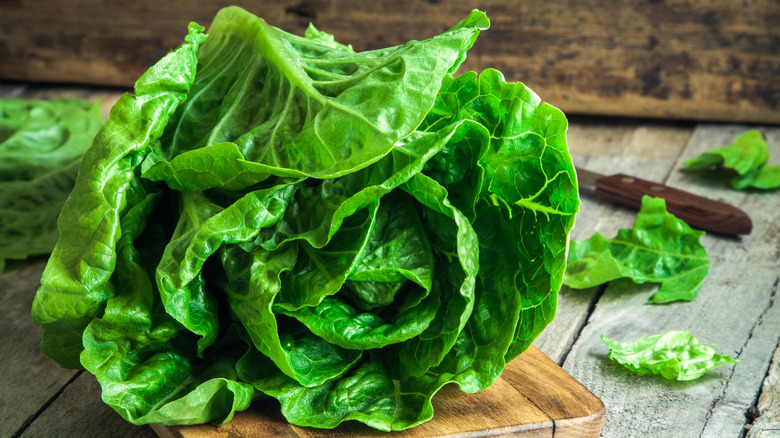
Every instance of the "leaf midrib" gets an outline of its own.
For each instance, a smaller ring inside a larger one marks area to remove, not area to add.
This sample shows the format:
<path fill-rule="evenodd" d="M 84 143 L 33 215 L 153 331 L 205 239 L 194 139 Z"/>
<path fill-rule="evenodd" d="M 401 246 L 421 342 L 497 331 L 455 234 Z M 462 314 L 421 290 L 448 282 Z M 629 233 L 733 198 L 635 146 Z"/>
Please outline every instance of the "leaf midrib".
<path fill-rule="evenodd" d="M 655 249 L 637 244 L 637 243 L 624 240 L 612 239 L 610 243 L 617 244 L 621 244 L 628 247 L 635 248 L 648 252 L 655 254 L 664 255 L 668 255 L 680 258 L 694 260 L 700 260 L 704 261 L 709 260 L 707 256 L 688 255 L 664 250 Z"/>

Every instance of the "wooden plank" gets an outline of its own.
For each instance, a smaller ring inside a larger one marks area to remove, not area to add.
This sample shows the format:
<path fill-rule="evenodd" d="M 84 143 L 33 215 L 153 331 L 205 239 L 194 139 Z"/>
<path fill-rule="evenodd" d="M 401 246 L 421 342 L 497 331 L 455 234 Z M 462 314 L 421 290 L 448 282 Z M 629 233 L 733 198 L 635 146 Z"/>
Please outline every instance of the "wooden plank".
<path fill-rule="evenodd" d="M 712 189 L 712 181 L 695 174 L 676 172 L 669 181 L 691 190 L 705 190 L 713 192 L 715 196 L 741 203 L 757 225 L 752 234 L 742 239 L 739 245 L 724 239 L 716 240 L 710 252 L 714 269 L 710 276 L 718 287 L 714 292 L 729 300 L 721 302 L 721 307 L 731 301 L 745 300 L 755 316 L 751 318 L 750 313 L 741 315 L 734 307 L 722 313 L 724 319 L 721 324 L 713 324 L 708 328 L 714 337 L 719 329 L 731 334 L 730 340 L 740 355 L 741 363 L 737 365 L 724 391 L 714 402 L 702 432 L 703 436 L 731 435 L 736 436 L 743 433 L 748 409 L 752 406 L 758 394 L 780 337 L 780 303 L 777 299 L 780 282 L 780 198 L 777 191 L 737 193 L 722 181 Z M 735 136 L 755 127 L 734 125 L 700 125 L 681 160 L 688 159 L 713 148 L 729 144 Z M 772 164 L 780 164 L 780 128 L 759 128 L 767 136 Z M 735 332 L 734 325 L 743 329 Z"/>
<path fill-rule="evenodd" d="M 117 413 L 102 401 L 100 397 L 100 388 L 94 376 L 87 372 L 83 372 L 74 382 L 67 386 L 60 396 L 35 419 L 19 438 L 58 437 L 100 437 L 123 438 L 152 438 L 156 436 L 149 426 L 136 426 L 127 422 Z"/>
<path fill-rule="evenodd" d="M 563 379 L 554 386 L 549 384 L 545 376 L 560 375 L 560 368 L 550 359 L 534 348 L 522 357 L 528 362 L 529 366 L 521 367 L 513 366 L 506 369 L 501 377 L 516 388 L 535 405 L 545 412 L 554 421 L 554 434 L 555 438 L 598 436 L 602 428 L 605 408 L 602 402 L 593 396 L 587 389 L 574 379 Z M 590 415 L 583 416 L 583 412 L 590 412 Z"/>
<path fill-rule="evenodd" d="M 741 436 L 745 422 L 745 414 L 756 398 L 778 341 L 780 322 L 780 304 L 776 298 L 780 265 L 777 249 L 780 245 L 780 199 L 775 192 L 763 193 L 734 191 L 725 184 L 680 171 L 682 161 L 704 151 L 730 143 L 734 135 L 745 130 L 747 126 L 710 125 L 698 127 L 666 182 L 677 187 L 737 205 L 753 216 L 754 230 L 750 236 L 738 238 L 705 235 L 702 240 L 710 255 L 712 267 L 696 301 L 659 305 L 645 305 L 655 286 L 645 285 L 632 292 L 608 290 L 604 293 L 566 359 L 564 368 L 604 401 L 607 411 L 603 433 L 605 437 L 645 436 L 662 437 L 698 436 Z M 670 382 L 656 376 L 642 377 L 633 374 L 606 359 L 607 349 L 598 337 L 602 334 L 621 342 L 632 341 L 639 337 L 673 330 L 689 330 L 703 343 L 716 345 L 718 350 L 739 358 L 740 364 L 718 368 L 693 382 Z M 762 128 L 767 135 L 774 160 L 780 159 L 780 131 L 776 128 Z M 612 224 L 604 223 L 602 227 L 613 235 L 615 230 L 626 225 L 624 220 L 615 220 Z M 612 215 L 603 214 L 606 223 Z"/>
<path fill-rule="evenodd" d="M 751 425 L 746 437 L 749 438 L 768 438 L 780 434 L 780 346 L 778 346 L 773 357 L 772 362 L 769 368 L 769 373 L 764 381 L 761 394 L 757 404 L 757 413 L 758 417 Z"/>
<path fill-rule="evenodd" d="M 356 422 L 346 422 L 332 430 L 322 430 L 288 425 L 280 415 L 278 403 L 263 402 L 253 404 L 248 411 L 237 413 L 232 421 L 222 426 L 204 425 L 176 427 L 152 426 L 161 438 L 198 438 L 276 436 L 303 437 L 435 437 L 456 437 L 463 438 L 495 436 L 540 437 L 596 437 L 600 433 L 605 406 L 585 388 L 533 346 L 519 357 L 508 364 L 502 376 L 490 387 L 476 394 L 464 394 L 451 385 L 444 388 L 433 398 L 435 416 L 429 421 L 411 429 L 390 433 L 378 431 Z"/>
<path fill-rule="evenodd" d="M 104 2 L 97 0 L 80 0 L 64 3 L 53 0 L 13 0 L 0 3 L 0 78 L 30 81 L 47 81 L 129 86 L 146 68 L 182 41 L 189 20 L 207 25 L 220 7 L 234 4 L 245 7 L 278 27 L 301 35 L 310 21 L 361 51 L 433 36 L 460 21 L 472 8 L 484 9 L 492 20 L 492 29 L 481 35 L 465 66 L 469 69 L 499 68 L 509 80 L 525 82 L 545 99 L 568 113 L 774 123 L 780 123 L 780 84 L 777 66 L 780 61 L 780 3 L 772 0 L 755 0 L 747 3 L 722 0 L 710 2 L 623 0 L 618 2 L 519 0 L 483 0 L 364 2 L 356 0 L 183 1 Z"/>
<path fill-rule="evenodd" d="M 607 174 L 620 172 L 660 181 L 664 181 L 692 134 L 694 125 L 687 123 L 654 123 L 643 121 L 625 121 L 603 120 L 584 118 L 572 118 L 567 136 L 570 150 L 576 165 L 595 171 Z M 558 364 L 562 363 L 583 327 L 598 297 L 599 288 L 584 290 L 573 290 L 564 286 L 559 295 L 558 308 L 555 319 L 537 339 L 534 344 Z M 631 227 L 636 213 L 629 209 L 608 204 L 583 193 L 581 209 L 571 235 L 573 240 L 584 240 L 597 231 L 608 236 L 614 235 L 617 228 Z"/>
<path fill-rule="evenodd" d="M 39 279 L 45 262 L 40 259 L 15 269 L 11 269 L 0 277 L 0 325 L 2 332 L 0 339 L 0 370 L 0 419 L 0 436 L 12 436 L 34 418 L 38 411 L 75 375 L 75 371 L 60 369 L 56 364 L 41 353 L 38 347 L 40 340 L 40 328 L 32 322 L 30 314 L 33 298 L 39 284 Z"/>

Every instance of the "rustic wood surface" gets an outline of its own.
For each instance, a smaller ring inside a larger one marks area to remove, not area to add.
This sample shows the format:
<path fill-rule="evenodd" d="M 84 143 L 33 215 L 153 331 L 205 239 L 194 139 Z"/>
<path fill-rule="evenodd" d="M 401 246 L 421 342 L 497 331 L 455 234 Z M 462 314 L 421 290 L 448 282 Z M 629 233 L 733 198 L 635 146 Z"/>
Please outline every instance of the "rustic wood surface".
<path fill-rule="evenodd" d="M 723 436 L 742 436 L 765 378 L 780 335 L 780 303 L 776 300 L 780 270 L 780 196 L 778 192 L 741 192 L 730 189 L 725 183 L 681 170 L 683 161 L 705 151 L 730 143 L 734 136 L 756 126 L 721 125 L 674 125 L 635 123 L 631 135 L 599 122 L 596 126 L 578 127 L 575 120 L 569 137 L 570 148 L 578 165 L 603 173 L 619 171 L 639 175 L 702 195 L 732 203 L 750 214 L 754 222 L 753 234 L 739 238 L 705 235 L 702 240 L 710 256 L 712 268 L 695 302 L 652 305 L 644 304 L 657 287 L 650 285 L 577 291 L 566 288 L 561 292 L 559 316 L 536 342 L 537 346 L 603 400 L 608 407 L 603 436 L 625 437 L 666 436 L 670 437 Z M 689 330 L 703 343 L 716 345 L 719 351 L 738 357 L 742 361 L 734 367 L 722 367 L 693 382 L 668 382 L 659 377 L 638 378 L 605 358 L 607 349 L 600 339 L 601 334 L 624 343 L 673 329 Z M 572 238 L 579 240 L 587 238 L 595 231 L 612 237 L 619 228 L 630 227 L 635 217 L 633 211 L 583 196 L 583 204 Z M 780 128 L 759 126 L 769 141 L 773 163 L 780 163 Z M 780 428 L 780 418 L 768 408 L 755 426 L 768 431 Z M 561 347 L 559 339 L 568 339 L 567 345 Z"/>
<path fill-rule="evenodd" d="M 748 412 L 748 417 L 751 418 L 758 416 L 757 420 L 751 425 L 746 436 L 748 438 L 764 438 L 777 437 L 780 433 L 780 421 L 776 421 L 780 416 L 780 346 L 775 352 L 771 365 L 769 373 L 764 382 L 761 394 L 756 409 Z"/>
<path fill-rule="evenodd" d="M 686 0 L 622 0 L 615 2 L 564 0 L 476 0 L 364 2 L 360 0 L 268 0 L 169 1 L 139 0 L 127 2 L 91 0 L 6 0 L 0 3 L 0 79 L 98 84 L 128 86 L 157 59 L 181 43 L 189 20 L 208 25 L 218 9 L 234 3 L 293 33 L 302 34 L 310 22 L 360 50 L 384 47 L 431 36 L 456 24 L 475 8 L 487 11 L 493 27 L 480 36 L 464 67 L 470 69 L 499 68 L 509 79 L 524 82 L 567 113 L 766 123 L 780 123 L 780 2 L 772 0 L 690 2 Z"/>
<path fill-rule="evenodd" d="M 741 437 L 747 433 L 750 438 L 776 436 L 780 427 L 777 390 L 780 356 L 780 300 L 776 299 L 780 280 L 780 192 L 733 191 L 723 182 L 682 170 L 682 161 L 706 150 L 724 145 L 744 130 L 758 128 L 766 135 L 771 151 L 770 161 L 780 165 L 780 127 L 582 117 L 570 117 L 569 143 L 576 164 L 603 173 L 623 172 L 658 181 L 708 197 L 728 201 L 751 214 L 755 226 L 751 235 L 734 238 L 705 235 L 702 240 L 710 255 L 712 267 L 698 298 L 694 302 L 663 305 L 644 304 L 655 288 L 647 285 L 629 290 L 615 287 L 577 291 L 565 288 L 561 291 L 556 319 L 534 344 L 606 404 L 602 437 Z M 99 400 L 99 389 L 91 374 L 60 369 L 37 351 L 40 332 L 30 320 L 29 309 L 44 261 L 40 259 L 14 266 L 0 278 L 0 329 L 0 347 L 5 352 L 0 358 L 0 437 L 83 436 L 155 437 L 153 429 L 129 425 Z M 689 330 L 703 343 L 716 345 L 718 350 L 740 358 L 740 364 L 719 368 L 692 382 L 668 382 L 658 377 L 639 377 L 608 361 L 599 334 L 624 342 L 673 329 Z M 635 212 L 583 194 L 583 203 L 572 238 L 582 240 L 596 231 L 611 237 L 620 228 L 632 226 Z M 0 83 L 0 97 L 99 97 L 106 111 L 123 90 L 111 89 Z M 554 436 L 578 436 L 577 425 L 559 422 Z M 544 395 L 533 402 L 554 419 L 546 405 L 571 406 Z M 501 378 L 513 384 L 534 382 L 509 372 Z M 307 431 L 307 436 L 315 436 L 317 431 Z"/>

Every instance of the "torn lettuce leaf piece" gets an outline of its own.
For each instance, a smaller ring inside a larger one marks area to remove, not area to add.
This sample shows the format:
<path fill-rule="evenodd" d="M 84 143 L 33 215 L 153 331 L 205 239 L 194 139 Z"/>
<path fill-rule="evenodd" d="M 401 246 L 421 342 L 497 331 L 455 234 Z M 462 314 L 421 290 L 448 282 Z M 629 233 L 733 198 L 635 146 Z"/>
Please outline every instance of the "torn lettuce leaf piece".
<path fill-rule="evenodd" d="M 48 254 L 53 249 L 58 237 L 57 220 L 62 207 L 75 182 L 80 162 L 102 122 L 102 115 L 99 103 L 91 103 L 82 99 L 65 98 L 54 100 L 20 99 L 0 99 L 0 273 L 2 273 L 7 259 L 24 259 L 32 255 Z"/>
<path fill-rule="evenodd" d="M 621 229 L 612 240 L 598 233 L 583 241 L 573 241 L 569 253 L 564 284 L 575 289 L 589 288 L 621 278 L 629 278 L 637 283 L 653 282 L 662 284 L 660 288 L 647 303 L 666 303 L 680 300 L 691 301 L 695 299 L 711 265 L 706 250 L 700 242 L 703 231 L 692 230 L 685 222 L 668 213 L 663 199 L 645 196 L 632 229 Z"/>
<path fill-rule="evenodd" d="M 601 339 L 609 349 L 608 357 L 639 375 L 658 374 L 669 380 L 687 381 L 697 379 L 707 372 L 723 365 L 735 364 L 740 361 L 725 354 L 717 353 L 714 347 L 700 344 L 688 331 L 669 331 L 668 333 L 639 338 L 632 343 L 623 344 L 609 339 L 601 334 Z"/>
<path fill-rule="evenodd" d="M 767 164 L 769 157 L 769 150 L 765 139 L 760 131 L 753 129 L 738 135 L 731 144 L 699 155 L 686 161 L 684 165 L 691 170 L 704 170 L 716 168 L 730 169 L 733 173 L 729 182 L 734 189 L 745 189 L 750 188 L 768 190 L 780 188 L 780 166 Z"/>
<path fill-rule="evenodd" d="M 84 161 L 82 174 L 63 212 L 67 233 L 60 238 L 33 305 L 33 319 L 42 326 L 42 350 L 66 367 L 83 367 L 96 375 L 108 404 L 133 424 L 223 423 L 258 397 L 276 397 L 289 423 L 330 429 L 349 419 L 383 430 L 402 430 L 429 420 L 433 414 L 432 398 L 443 385 L 455 382 L 465 392 L 482 391 L 498 377 L 507 362 L 523 352 L 553 318 L 565 267 L 568 238 L 579 204 L 575 174 L 566 143 L 567 118 L 520 83 L 509 83 L 495 70 L 453 76 L 478 34 L 490 24 L 484 13 L 475 10 L 458 25 L 431 39 L 359 53 L 312 27 L 302 38 L 275 28 L 237 6 L 220 10 L 207 35 L 193 23 L 183 44 L 140 78 L 134 94 L 120 99 Z"/>

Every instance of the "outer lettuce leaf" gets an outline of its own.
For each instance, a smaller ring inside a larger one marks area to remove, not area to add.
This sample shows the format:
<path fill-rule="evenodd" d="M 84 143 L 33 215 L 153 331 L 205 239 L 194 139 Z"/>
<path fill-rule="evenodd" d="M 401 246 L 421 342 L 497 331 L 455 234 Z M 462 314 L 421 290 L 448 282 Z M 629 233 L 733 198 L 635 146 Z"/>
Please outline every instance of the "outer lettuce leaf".
<path fill-rule="evenodd" d="M 210 171 L 214 159 L 224 153 L 233 154 L 228 158 L 259 182 L 270 176 L 331 178 L 351 173 L 375 162 L 390 151 L 395 143 L 415 129 L 431 108 L 444 75 L 457 69 L 480 30 L 488 26 L 485 15 L 476 11 L 455 28 L 431 39 L 382 50 L 356 53 L 321 43 L 321 38 L 302 38 L 278 30 L 237 8 L 226 8 L 221 11 L 209 30 L 210 37 L 199 53 L 200 74 L 186 103 L 174 117 L 164 139 L 167 146 L 160 154 L 151 156 L 144 175 L 150 179 L 170 181 L 175 173 L 175 183 L 184 186 L 190 181 L 180 170 L 185 167 L 194 177 Z M 238 148 L 213 150 L 213 143 L 234 142 Z M 189 150 L 188 157 L 165 161 Z"/>
<path fill-rule="evenodd" d="M 128 207 L 121 219 L 121 236 L 117 244 L 117 265 L 114 274 L 116 294 L 107 300 L 103 316 L 92 320 L 84 331 L 81 364 L 96 376 L 102 388 L 102 399 L 129 421 L 138 424 L 170 422 L 172 418 L 179 424 L 195 424 L 213 421 L 218 423 L 229 421 L 235 411 L 247 408 L 255 393 L 251 385 L 236 381 L 234 367 L 235 359 L 224 353 L 224 345 L 217 346 L 218 359 L 205 364 L 195 357 L 196 345 L 193 336 L 183 336 L 184 328 L 168 315 L 156 294 L 152 274 L 155 261 L 160 258 L 164 250 L 161 244 L 148 245 L 160 237 L 160 229 L 145 230 L 148 220 L 159 221 L 152 216 L 161 199 L 160 193 L 146 193 L 139 180 L 132 180 L 127 198 Z M 141 246 L 146 253 L 142 255 L 136 245 Z"/>
<path fill-rule="evenodd" d="M 83 366 L 98 377 L 105 401 L 132 423 L 182 424 L 227 421 L 253 398 L 265 395 L 279 399 L 284 416 L 293 424 L 330 428 L 352 418 L 383 430 L 402 430 L 432 417 L 432 396 L 450 381 L 471 393 L 485 388 L 497 378 L 507 361 L 520 354 L 552 319 L 565 265 L 568 237 L 578 206 L 576 180 L 565 139 L 566 121 L 561 112 L 545 104 L 522 84 L 507 83 L 496 70 L 452 76 L 488 19 L 476 10 L 461 23 L 435 38 L 360 54 L 311 27 L 303 39 L 276 29 L 237 7 L 220 10 L 206 38 L 194 24 L 186 43 L 143 76 L 134 96 L 122 98 L 98 137 L 66 210 L 72 236 L 61 239 L 33 307 L 34 319 L 44 327 L 42 349 L 65 366 Z"/>
<path fill-rule="evenodd" d="M 170 53 L 139 78 L 135 85 L 135 96 L 126 93 L 117 102 L 82 160 L 81 168 L 73 190 L 64 205 L 58 224 L 60 236 L 44 271 L 41 284 L 33 303 L 33 319 L 43 330 L 41 349 L 64 367 L 81 368 L 78 358 L 82 349 L 81 334 L 92 319 L 102 311 L 106 301 L 115 294 L 115 285 L 109 281 L 115 269 L 116 261 L 116 244 L 121 233 L 119 222 L 126 205 L 125 197 L 133 177 L 133 172 L 146 152 L 146 148 L 160 136 L 172 112 L 185 99 L 195 75 L 197 46 L 205 39 L 202 28 L 192 24 L 185 42 L 180 48 Z"/>
<path fill-rule="evenodd" d="M 102 122 L 100 104 L 77 99 L 62 99 L 50 101 L 21 99 L 0 99 L 0 274 L 4 270 L 5 259 L 23 259 L 31 255 L 45 254 L 51 252 L 58 238 L 56 222 L 64 202 L 75 183 L 81 159 Z"/>
<path fill-rule="evenodd" d="M 693 230 L 684 222 L 667 212 L 664 199 L 645 196 L 642 201 L 642 205 L 632 229 L 620 229 L 614 239 L 609 239 L 596 232 L 591 238 L 580 242 L 574 241 L 569 254 L 564 282 L 567 286 L 578 289 L 593 287 L 620 278 L 629 278 L 637 283 L 661 283 L 660 289 L 649 299 L 648 303 L 664 303 L 681 300 L 690 301 L 695 299 L 711 265 L 706 250 L 700 243 L 700 238 L 705 232 Z"/>
<path fill-rule="evenodd" d="M 707 346 L 700 344 L 688 331 L 670 331 L 666 333 L 640 338 L 633 343 L 623 344 L 611 340 L 602 335 L 602 340 L 609 348 L 609 358 L 623 365 L 630 370 L 640 375 L 659 374 L 666 379 L 684 381 L 697 379 L 707 372 L 722 365 L 738 363 L 740 361 L 723 354 L 716 353 L 714 346 Z"/>
<path fill-rule="evenodd" d="M 325 32 L 318 30 L 311 22 L 305 32 L 305 38 L 312 41 L 315 41 L 321 44 L 331 47 L 332 49 L 341 50 L 353 53 L 355 53 L 351 45 L 345 45 L 336 41 L 334 36 Z"/>
<path fill-rule="evenodd" d="M 487 70 L 478 75 L 467 73 L 457 78 L 449 77 L 426 120 L 425 129 L 432 130 L 449 123 L 461 123 L 464 129 L 429 163 L 425 172 L 438 181 L 449 193 L 455 207 L 471 220 L 479 241 L 480 267 L 476 280 L 474 314 L 491 316 L 491 318 L 471 318 L 446 362 L 437 372 L 453 375 L 464 391 L 473 392 L 488 386 L 503 371 L 504 363 L 521 353 L 552 319 L 565 267 L 564 263 L 568 242 L 558 238 L 570 232 L 579 203 L 576 191 L 576 178 L 566 145 L 567 121 L 560 111 L 544 103 L 523 84 L 505 82 L 499 71 Z"/>
<path fill-rule="evenodd" d="M 757 130 L 751 130 L 737 136 L 731 145 L 725 146 L 711 151 L 705 152 L 694 158 L 688 160 L 684 163 L 687 168 L 693 170 L 699 170 L 710 169 L 714 167 L 720 167 L 732 170 L 736 175 L 731 178 L 730 183 L 735 189 L 753 188 L 766 190 L 780 188 L 780 167 L 766 164 L 769 157 L 769 149 L 761 132 Z"/>

